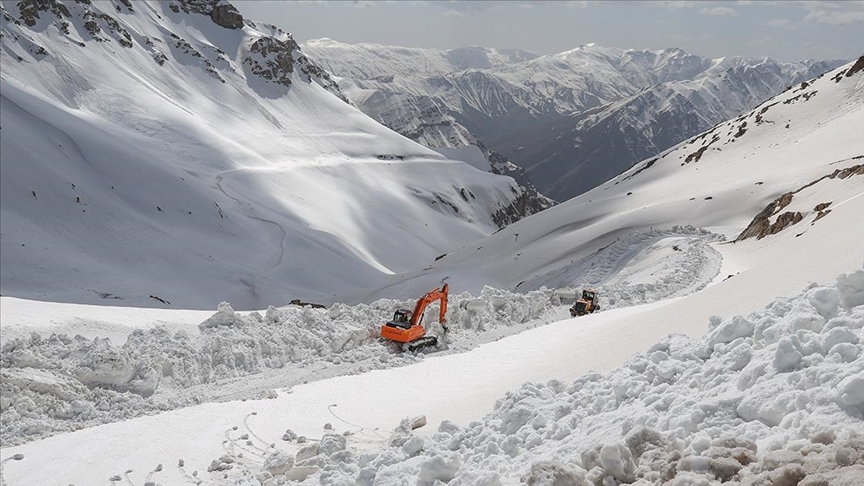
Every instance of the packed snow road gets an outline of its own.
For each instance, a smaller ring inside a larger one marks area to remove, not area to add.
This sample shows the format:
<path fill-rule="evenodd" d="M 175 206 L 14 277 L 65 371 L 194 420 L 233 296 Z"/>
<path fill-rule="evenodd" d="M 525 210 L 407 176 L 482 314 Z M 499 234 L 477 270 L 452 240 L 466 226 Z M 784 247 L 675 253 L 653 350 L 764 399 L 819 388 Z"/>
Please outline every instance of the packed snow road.
<path fill-rule="evenodd" d="M 583 318 L 558 322 L 476 347 L 472 352 L 423 359 L 411 365 L 318 381 L 274 393 L 272 399 L 209 403 L 89 428 L 4 450 L 2 454 L 24 453 L 27 463 L 6 463 L 3 474 L 10 485 L 44 483 L 44 479 L 62 477 L 76 484 L 101 484 L 114 475 L 132 469 L 131 480 L 136 485 L 161 462 L 165 467 L 155 478 L 163 484 L 184 484 L 187 480 L 176 465 L 183 458 L 186 472 L 195 471 L 212 480 L 219 476 L 204 475 L 211 461 L 229 453 L 227 440 L 249 433 L 255 446 L 264 450 L 256 452 L 242 440 L 234 452 L 236 467 L 259 468 L 269 444 L 297 447 L 281 440 L 287 428 L 302 436 L 318 438 L 330 422 L 339 433 L 350 432 L 349 443 L 364 450 L 385 446 L 391 431 L 402 418 L 424 415 L 433 427 L 447 419 L 464 425 L 485 415 L 502 395 L 526 382 L 555 378 L 568 381 L 589 370 L 608 371 L 631 354 L 631 346 L 619 346 L 617 353 L 606 350 L 604 344 L 621 335 L 624 330 L 638 328 L 646 312 L 658 312 L 669 301 L 600 313 Z M 668 333 L 668 329 L 653 328 L 631 340 L 638 347 Z M 38 468 L 24 467 L 28 464 L 40 464 Z M 244 457 L 235 457 L 246 448 Z M 86 448 L 71 445 L 86 443 Z M 66 456 L 59 462 L 57 453 Z"/>

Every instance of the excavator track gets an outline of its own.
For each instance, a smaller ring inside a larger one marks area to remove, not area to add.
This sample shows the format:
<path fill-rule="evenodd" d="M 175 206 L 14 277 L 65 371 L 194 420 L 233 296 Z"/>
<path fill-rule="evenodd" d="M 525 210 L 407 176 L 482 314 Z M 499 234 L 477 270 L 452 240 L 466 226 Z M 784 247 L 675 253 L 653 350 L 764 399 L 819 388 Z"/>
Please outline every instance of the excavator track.
<path fill-rule="evenodd" d="M 416 352 L 422 349 L 429 347 L 436 346 L 439 340 L 434 336 L 425 336 L 410 342 L 404 343 L 402 346 L 402 352 Z"/>

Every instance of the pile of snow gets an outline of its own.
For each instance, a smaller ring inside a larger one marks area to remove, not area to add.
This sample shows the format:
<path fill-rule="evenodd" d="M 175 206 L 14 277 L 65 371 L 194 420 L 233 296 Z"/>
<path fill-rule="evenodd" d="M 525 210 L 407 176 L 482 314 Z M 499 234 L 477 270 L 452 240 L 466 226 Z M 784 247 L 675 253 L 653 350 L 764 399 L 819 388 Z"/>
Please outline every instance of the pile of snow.
<path fill-rule="evenodd" d="M 853 485 L 864 470 L 864 270 L 857 270 L 826 286 L 812 285 L 793 298 L 777 298 L 763 310 L 725 319 L 713 318 L 701 341 L 674 334 L 629 359 L 625 365 L 605 376 L 592 372 L 568 384 L 555 380 L 544 384 L 530 383 L 500 399 L 490 415 L 463 428 L 444 420 L 432 436 L 413 435 L 405 422 L 383 450 L 355 454 L 349 450 L 308 450 L 295 458 L 294 465 L 318 471 L 316 484 L 438 484 L 438 480 L 451 485 L 548 484 L 604 485 L 631 484 L 762 484 Z M 286 485 L 281 475 L 247 476 L 244 484 Z"/>
<path fill-rule="evenodd" d="M 423 359 L 423 355 L 404 354 L 379 339 L 380 326 L 391 318 L 396 308 L 413 308 L 414 301 L 385 300 L 351 306 L 337 303 L 328 309 L 305 307 L 268 308 L 266 312 L 239 313 L 223 302 L 216 313 L 199 325 L 200 335 L 181 330 L 172 333 L 164 326 L 134 330 L 122 346 L 113 345 L 108 338 L 90 338 L 53 333 L 46 337 L 35 332 L 29 337 L 8 340 L 1 349 L 0 418 L 5 444 L 15 444 L 64 432 L 240 394 L 244 397 L 268 397 L 275 386 L 286 386 L 324 377 L 322 369 L 334 374 L 356 373 L 408 364 Z M 487 288 L 476 298 L 467 293 L 449 297 L 450 331 L 439 346 L 439 350 L 465 351 L 490 340 L 564 317 L 559 296 L 551 291 L 522 294 Z M 258 390 L 246 382 L 241 392 L 231 387 L 231 380 L 262 374 L 278 382 L 264 382 Z M 428 308 L 424 321 L 437 331 L 437 305 Z"/>

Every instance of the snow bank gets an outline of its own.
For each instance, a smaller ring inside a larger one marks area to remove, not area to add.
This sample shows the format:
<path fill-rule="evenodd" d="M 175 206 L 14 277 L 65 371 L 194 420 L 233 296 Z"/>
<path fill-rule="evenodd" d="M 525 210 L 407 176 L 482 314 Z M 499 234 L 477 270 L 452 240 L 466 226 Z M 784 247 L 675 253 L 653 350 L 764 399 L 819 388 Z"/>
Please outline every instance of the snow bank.
<path fill-rule="evenodd" d="M 272 395 L 272 389 L 341 374 L 350 374 L 413 363 L 425 356 L 401 353 L 397 347 L 379 340 L 380 325 L 390 319 L 397 308 L 413 308 L 414 301 L 380 300 L 370 304 L 350 305 L 336 304 L 326 310 L 302 307 L 269 308 L 264 312 L 237 313 L 224 301 L 218 311 L 199 325 L 200 336 L 181 331 L 173 332 L 162 326 L 133 331 L 122 346 L 115 346 L 107 339 L 52 334 L 46 338 L 34 332 L 29 339 L 12 339 L 3 346 L 0 358 L 0 423 L 5 445 L 13 445 L 62 432 L 224 398 L 258 398 Z M 464 351 L 491 340 L 562 318 L 567 313 L 556 293 L 547 291 L 518 294 L 486 287 L 477 298 L 467 293 L 449 297 L 449 331 L 436 352 Z M 437 306 L 430 307 L 423 321 L 441 333 L 441 328 L 432 322 L 437 318 Z M 242 386 L 233 385 L 242 378 Z"/>
<path fill-rule="evenodd" d="M 339 484 L 386 485 L 446 483 L 450 485 L 555 484 L 589 485 L 646 484 L 699 485 L 736 484 L 856 485 L 864 473 L 864 343 L 864 270 L 858 270 L 827 286 L 812 285 L 793 298 L 779 298 L 761 310 L 744 316 L 710 320 L 707 334 L 698 341 L 672 334 L 606 376 L 591 372 L 568 384 L 557 381 L 527 384 L 501 398 L 490 415 L 463 428 L 444 421 L 432 436 L 413 435 L 404 429 L 385 449 L 353 457 L 317 454 L 297 463 L 314 465 L 320 470 L 309 478 L 310 484 Z M 287 484 L 280 475 L 253 484 L 274 485 Z"/>

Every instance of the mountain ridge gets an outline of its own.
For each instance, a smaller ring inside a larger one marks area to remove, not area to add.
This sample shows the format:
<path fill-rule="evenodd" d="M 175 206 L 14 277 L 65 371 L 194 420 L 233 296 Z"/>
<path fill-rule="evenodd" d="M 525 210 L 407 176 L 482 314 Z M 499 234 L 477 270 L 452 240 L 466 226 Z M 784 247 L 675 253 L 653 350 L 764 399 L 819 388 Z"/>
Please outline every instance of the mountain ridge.
<path fill-rule="evenodd" d="M 402 48 L 363 44 L 321 43 L 307 41 L 308 53 L 334 73 L 343 85 L 351 86 L 346 92 L 364 112 L 400 133 L 431 147 L 456 147 L 472 143 L 466 133 L 521 168 L 540 192 L 560 201 L 585 191 L 621 172 L 633 163 L 758 104 L 787 86 L 809 79 L 845 62 L 837 60 L 782 63 L 766 58 L 727 57 L 710 59 L 692 55 L 677 47 L 655 51 L 618 48 L 587 44 L 567 51 L 485 69 L 459 69 L 447 63 L 445 50 L 412 48 L 412 57 L 422 57 L 435 70 L 425 70 L 399 54 Z M 385 67 L 398 64 L 398 70 L 385 78 L 367 76 L 383 57 Z M 634 125 L 648 133 L 631 141 Z M 595 115 L 575 127 L 571 118 Z M 678 99 L 677 106 L 666 106 Z"/>

